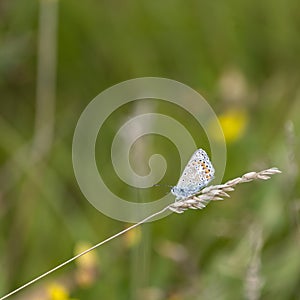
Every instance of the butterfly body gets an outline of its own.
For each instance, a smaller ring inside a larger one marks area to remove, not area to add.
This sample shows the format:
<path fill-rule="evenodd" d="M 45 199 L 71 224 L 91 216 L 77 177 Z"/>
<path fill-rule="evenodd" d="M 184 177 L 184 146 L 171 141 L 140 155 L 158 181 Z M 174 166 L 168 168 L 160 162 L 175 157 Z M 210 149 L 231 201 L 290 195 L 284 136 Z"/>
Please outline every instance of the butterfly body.
<path fill-rule="evenodd" d="M 214 173 L 215 171 L 212 165 L 206 152 L 202 149 L 198 149 L 192 156 L 186 166 L 176 186 L 171 189 L 172 194 L 176 196 L 176 200 L 184 199 L 196 194 L 203 188 L 208 185 L 208 184 L 214 177 Z"/>

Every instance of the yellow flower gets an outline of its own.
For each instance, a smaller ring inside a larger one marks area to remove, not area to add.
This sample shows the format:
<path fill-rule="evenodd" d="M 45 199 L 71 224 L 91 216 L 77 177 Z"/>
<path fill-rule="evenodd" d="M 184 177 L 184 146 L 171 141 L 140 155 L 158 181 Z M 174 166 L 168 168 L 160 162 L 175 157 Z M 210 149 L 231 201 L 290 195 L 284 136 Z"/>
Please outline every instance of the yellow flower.
<path fill-rule="evenodd" d="M 226 142 L 229 143 L 234 141 L 240 138 L 243 134 L 246 128 L 248 121 L 248 116 L 247 114 L 244 110 L 232 109 L 225 112 L 218 117 L 220 124 L 221 125 Z M 210 124 L 210 133 L 214 138 L 218 140 L 222 140 L 222 137 L 216 135 L 216 132 L 220 132 L 216 129 L 217 124 Z"/>
<path fill-rule="evenodd" d="M 77 283 L 82 287 L 86 287 L 90 286 L 94 283 L 98 276 L 99 272 L 99 262 L 97 254 L 95 251 L 91 251 L 82 256 L 76 260 L 76 262 L 78 267 L 75 275 Z M 92 246 L 90 243 L 84 242 L 78 242 L 75 248 L 75 255 L 76 255 L 88 249 Z"/>
<path fill-rule="evenodd" d="M 240 138 L 244 132 L 248 121 L 248 117 L 245 111 L 241 110 L 230 110 L 219 116 L 219 120 L 221 124 L 224 134 L 225 138 L 227 142 L 231 142 L 236 140 Z"/>
<path fill-rule="evenodd" d="M 70 296 L 69 298 L 69 293 L 67 289 L 61 284 L 57 283 L 53 283 L 49 285 L 47 289 L 49 297 L 50 300 L 71 300 Z"/>
<path fill-rule="evenodd" d="M 76 262 L 79 267 L 86 268 L 90 268 L 98 265 L 98 260 L 97 253 L 94 251 L 90 251 L 92 252 L 89 252 L 77 259 Z M 74 254 L 77 255 L 82 252 L 88 249 L 93 246 L 89 243 L 87 242 L 78 242 L 75 247 L 75 249 Z"/>
<path fill-rule="evenodd" d="M 130 248 L 136 245 L 140 242 L 141 238 L 141 229 L 138 227 L 129 231 L 124 235 L 124 239 L 125 245 L 129 248 Z"/>

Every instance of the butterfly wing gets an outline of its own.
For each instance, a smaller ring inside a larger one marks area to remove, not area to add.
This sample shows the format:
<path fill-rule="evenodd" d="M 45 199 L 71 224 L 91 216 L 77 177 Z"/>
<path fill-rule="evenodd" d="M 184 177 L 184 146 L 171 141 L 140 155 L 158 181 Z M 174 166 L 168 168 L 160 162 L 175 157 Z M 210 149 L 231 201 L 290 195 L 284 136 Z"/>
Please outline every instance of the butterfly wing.
<path fill-rule="evenodd" d="M 200 191 L 203 187 L 207 186 L 210 181 L 214 178 L 214 173 L 215 171 L 212 165 L 206 152 L 202 149 L 198 149 L 192 156 L 186 166 L 175 188 L 173 194 L 175 194 L 178 198 L 182 198 L 190 196 Z"/>

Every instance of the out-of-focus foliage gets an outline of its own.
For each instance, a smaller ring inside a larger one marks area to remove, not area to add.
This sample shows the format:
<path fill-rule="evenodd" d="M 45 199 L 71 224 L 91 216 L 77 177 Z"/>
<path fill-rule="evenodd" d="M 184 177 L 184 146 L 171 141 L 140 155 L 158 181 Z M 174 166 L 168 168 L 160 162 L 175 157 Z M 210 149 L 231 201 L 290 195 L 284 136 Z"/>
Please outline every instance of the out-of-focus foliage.
<path fill-rule="evenodd" d="M 44 134 L 48 146 L 44 149 L 35 146 L 38 122 L 37 81 L 40 10 L 38 1 L 7 1 L 0 2 L 0 79 L 1 101 L 0 126 L 0 297 L 6 293 L 72 256 L 81 247 L 80 240 L 93 244 L 125 228 L 127 224 L 111 219 L 100 213 L 87 202 L 77 185 L 72 166 L 72 137 L 79 116 L 88 103 L 101 91 L 121 81 L 141 76 L 154 76 L 171 78 L 188 85 L 201 93 L 220 117 L 227 143 L 228 157 L 224 180 L 236 177 L 246 172 L 276 166 L 284 172 L 266 182 L 255 182 L 238 188 L 227 201 L 210 204 L 204 211 L 189 211 L 181 215 L 172 215 L 143 227 L 96 250 L 87 268 L 84 262 L 70 265 L 18 294 L 14 299 L 214 299 L 300 299 L 300 208 L 298 170 L 299 164 L 300 98 L 300 38 L 300 2 L 295 0 L 263 1 L 126 1 L 59 1 L 57 15 L 57 51 L 55 108 L 53 126 L 53 139 Z M 136 112 L 138 104 L 134 102 L 126 107 L 106 125 L 107 129 L 98 148 L 107 153 L 114 133 L 127 116 Z M 172 163 L 177 151 L 167 140 L 154 137 L 140 141 L 150 154 L 160 152 Z M 192 122 L 184 113 L 156 105 L 157 110 L 175 114 L 189 129 L 201 147 L 201 141 Z M 175 185 L 179 174 L 173 171 L 163 182 Z M 88 284 L 81 284 L 78 275 L 87 270 Z M 122 191 L 122 186 L 114 185 L 115 190 Z M 161 186 L 162 194 L 167 190 Z"/>

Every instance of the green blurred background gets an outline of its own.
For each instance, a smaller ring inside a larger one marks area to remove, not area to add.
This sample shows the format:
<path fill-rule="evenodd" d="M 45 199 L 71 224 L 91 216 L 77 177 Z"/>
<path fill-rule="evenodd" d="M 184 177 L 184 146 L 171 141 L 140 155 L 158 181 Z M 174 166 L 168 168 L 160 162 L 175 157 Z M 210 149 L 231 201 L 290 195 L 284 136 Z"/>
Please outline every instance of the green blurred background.
<path fill-rule="evenodd" d="M 1 100 L 0 129 L 0 297 L 89 246 L 129 226 L 100 213 L 86 201 L 77 184 L 72 167 L 72 138 L 77 121 L 86 105 L 100 92 L 117 83 L 136 77 L 153 76 L 170 78 L 186 84 L 201 93 L 219 116 L 227 143 L 228 158 L 224 181 L 249 172 L 276 166 L 284 172 L 265 182 L 254 182 L 239 186 L 230 199 L 220 203 L 212 203 L 204 211 L 188 211 L 181 215 L 174 214 L 136 230 L 103 246 L 85 258 L 67 266 L 16 295 L 12 299 L 151 299 L 300 299 L 300 237 L 299 212 L 300 208 L 298 170 L 299 161 L 300 97 L 299 79 L 300 61 L 300 4 L 298 0 L 260 1 L 256 0 L 249 2 L 233 0 L 226 1 L 68 1 L 4 1 L 0 1 L 0 78 Z M 124 118 L 136 111 L 139 104 L 133 103 L 114 117 L 104 133 L 103 151 L 109 151 L 109 142 Z M 157 141 L 148 138 L 143 142 L 150 154 L 160 152 L 174 162 L 177 150 L 164 139 Z M 163 183 L 174 184 L 179 176 L 179 167 L 165 179 Z M 177 112 L 179 117 L 189 126 L 189 119 L 184 117 L 184 112 Z M 202 146 L 196 131 L 191 130 L 198 146 Z M 157 110 L 168 112 L 166 108 L 157 106 Z M 160 192 L 165 193 L 168 189 L 162 186 Z M 123 188 L 115 184 L 116 191 Z"/>

